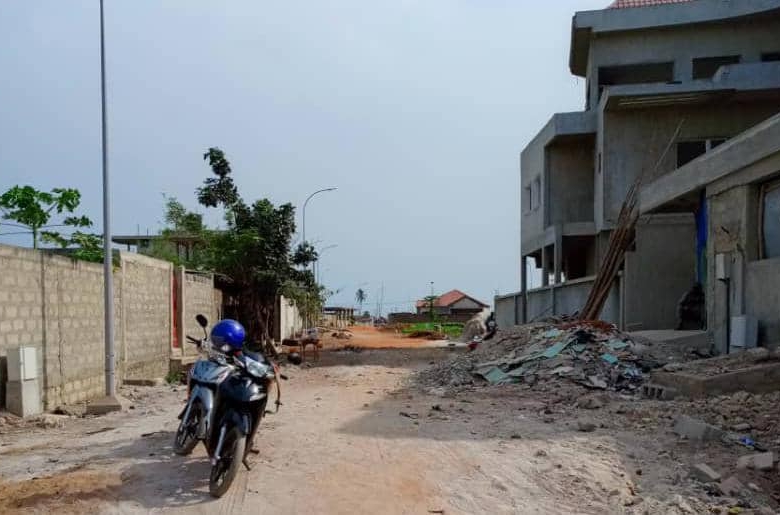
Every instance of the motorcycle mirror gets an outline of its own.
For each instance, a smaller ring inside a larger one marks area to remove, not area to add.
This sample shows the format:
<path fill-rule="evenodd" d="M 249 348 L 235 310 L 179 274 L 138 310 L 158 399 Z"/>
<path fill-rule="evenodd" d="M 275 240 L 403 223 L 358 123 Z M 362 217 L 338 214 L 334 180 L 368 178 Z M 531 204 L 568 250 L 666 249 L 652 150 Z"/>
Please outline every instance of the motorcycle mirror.
<path fill-rule="evenodd" d="M 195 317 L 197 322 L 201 327 L 205 329 L 208 325 L 208 320 L 204 315 L 200 314 L 199 314 Z"/>

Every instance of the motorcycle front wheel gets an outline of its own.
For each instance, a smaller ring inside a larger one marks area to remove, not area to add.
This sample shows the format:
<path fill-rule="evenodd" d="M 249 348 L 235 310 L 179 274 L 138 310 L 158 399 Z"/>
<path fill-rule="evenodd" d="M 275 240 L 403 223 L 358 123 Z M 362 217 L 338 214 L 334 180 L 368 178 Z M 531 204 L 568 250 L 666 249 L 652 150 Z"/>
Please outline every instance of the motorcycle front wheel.
<path fill-rule="evenodd" d="M 218 462 L 212 466 L 210 475 L 209 490 L 211 495 L 218 498 L 224 495 L 230 487 L 244 459 L 246 447 L 246 438 L 237 427 L 233 427 L 226 434 L 222 450 L 222 454 Z"/>
<path fill-rule="evenodd" d="M 189 419 L 182 418 L 174 438 L 173 450 L 178 455 L 184 456 L 190 454 L 198 443 L 197 434 L 202 412 L 199 405 L 192 406 Z"/>

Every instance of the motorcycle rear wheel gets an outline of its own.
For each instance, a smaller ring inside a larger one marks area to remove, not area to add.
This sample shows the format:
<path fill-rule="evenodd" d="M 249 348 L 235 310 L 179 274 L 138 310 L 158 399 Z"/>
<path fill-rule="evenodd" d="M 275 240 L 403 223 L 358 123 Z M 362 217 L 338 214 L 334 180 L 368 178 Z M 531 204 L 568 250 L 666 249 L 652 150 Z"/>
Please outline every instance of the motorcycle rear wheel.
<path fill-rule="evenodd" d="M 177 455 L 185 456 L 190 454 L 198 443 L 197 432 L 199 426 L 202 413 L 199 404 L 192 407 L 190 416 L 188 420 L 183 418 L 180 423 L 175 435 L 173 449 Z"/>
<path fill-rule="evenodd" d="M 218 462 L 212 466 L 211 471 L 209 485 L 209 490 L 211 495 L 218 498 L 224 495 L 230 487 L 245 457 L 246 443 L 246 438 L 236 426 L 228 431 L 225 437 L 222 454 Z"/>

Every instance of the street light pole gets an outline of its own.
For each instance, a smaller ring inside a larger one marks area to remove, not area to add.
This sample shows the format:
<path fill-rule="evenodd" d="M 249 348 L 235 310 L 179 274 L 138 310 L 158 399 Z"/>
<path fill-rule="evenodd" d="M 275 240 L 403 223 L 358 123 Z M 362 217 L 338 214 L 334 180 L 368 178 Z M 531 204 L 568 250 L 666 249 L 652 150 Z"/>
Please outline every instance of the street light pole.
<path fill-rule="evenodd" d="M 336 243 L 325 247 L 321 249 L 318 253 L 318 258 L 314 265 L 314 277 L 315 283 L 318 283 L 317 277 L 319 276 L 319 261 L 324 252 L 331 249 L 338 247 Z"/>
<path fill-rule="evenodd" d="M 110 185 L 108 159 L 107 122 L 105 54 L 104 1 L 100 0 L 100 43 L 101 67 L 102 153 L 103 197 L 104 251 L 104 289 L 105 325 L 106 395 L 112 397 L 116 395 L 115 380 L 114 318 L 111 237 Z"/>
<path fill-rule="evenodd" d="M 103 215 L 104 260 L 104 325 L 105 347 L 105 389 L 106 397 L 93 403 L 88 406 L 88 412 L 97 413 L 103 413 L 120 410 L 121 406 L 116 398 L 115 371 L 114 318 L 112 262 L 111 241 L 110 196 L 109 168 L 108 163 L 107 120 L 105 54 L 104 1 L 100 0 L 100 61 L 101 83 L 101 135 L 102 157 Z"/>
<path fill-rule="evenodd" d="M 304 203 L 302 211 L 302 239 L 304 244 L 307 242 L 306 237 L 306 230 L 305 232 L 306 224 L 306 208 L 309 201 L 316 195 L 325 192 L 334 191 L 338 189 L 334 187 L 330 188 L 323 189 L 316 191 L 309 195 Z"/>

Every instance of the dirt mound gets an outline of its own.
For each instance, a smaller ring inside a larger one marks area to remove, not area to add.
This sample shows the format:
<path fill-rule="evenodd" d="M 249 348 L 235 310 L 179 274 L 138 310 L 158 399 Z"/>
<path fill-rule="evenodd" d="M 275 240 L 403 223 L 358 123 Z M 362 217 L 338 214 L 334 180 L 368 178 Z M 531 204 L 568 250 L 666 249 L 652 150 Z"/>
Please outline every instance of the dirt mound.
<path fill-rule="evenodd" d="M 117 497 L 116 491 L 122 484 L 120 476 L 114 473 L 83 471 L 75 470 L 48 477 L 35 478 L 31 481 L 13 482 L 0 482 L 0 513 L 8 514 L 37 512 L 64 513 L 71 514 L 93 512 L 94 506 L 89 504 L 92 500 L 111 500 Z"/>
<path fill-rule="evenodd" d="M 634 390 L 641 386 L 646 374 L 661 364 L 647 357 L 643 346 L 637 345 L 626 335 L 618 331 L 613 325 L 598 321 L 586 321 L 557 324 L 533 324 L 516 328 L 508 332 L 500 333 L 494 342 L 484 342 L 473 352 L 458 356 L 449 361 L 438 364 L 418 374 L 417 381 L 424 386 L 458 386 L 472 384 L 499 384 L 522 383 L 533 385 L 538 382 L 557 381 L 563 380 L 576 383 L 591 389 Z"/>

